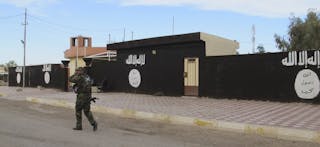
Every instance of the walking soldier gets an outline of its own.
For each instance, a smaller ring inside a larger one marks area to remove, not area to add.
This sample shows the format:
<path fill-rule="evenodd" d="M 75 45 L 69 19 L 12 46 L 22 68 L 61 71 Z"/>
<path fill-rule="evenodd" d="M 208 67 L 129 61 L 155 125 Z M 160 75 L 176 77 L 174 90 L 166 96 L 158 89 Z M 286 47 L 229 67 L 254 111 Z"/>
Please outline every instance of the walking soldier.
<path fill-rule="evenodd" d="M 97 129 L 97 123 L 94 119 L 91 111 L 90 110 L 91 90 L 91 82 L 90 78 L 86 73 L 85 68 L 81 67 L 79 67 L 78 69 L 77 67 L 75 74 L 70 77 L 69 81 L 76 84 L 73 87 L 73 88 L 76 94 L 77 92 L 77 97 L 75 107 L 76 123 L 76 127 L 72 129 L 75 130 L 82 130 L 82 110 L 83 110 L 85 115 L 90 123 L 93 127 L 93 131 L 96 131 Z"/>

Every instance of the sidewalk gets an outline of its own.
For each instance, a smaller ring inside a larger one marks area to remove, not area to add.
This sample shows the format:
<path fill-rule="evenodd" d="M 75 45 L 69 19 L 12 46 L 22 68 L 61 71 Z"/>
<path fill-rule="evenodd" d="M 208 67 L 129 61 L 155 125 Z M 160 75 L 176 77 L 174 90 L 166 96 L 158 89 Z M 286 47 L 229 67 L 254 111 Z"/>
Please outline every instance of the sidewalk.
<path fill-rule="evenodd" d="M 227 130 L 261 135 L 284 139 L 310 141 L 320 143 L 320 105 L 316 105 L 301 103 L 284 103 L 246 100 L 224 99 L 214 99 L 191 97 L 179 97 L 157 96 L 139 94 L 125 93 L 94 93 L 93 96 L 100 98 L 93 106 L 93 110 L 99 112 L 112 113 L 118 115 L 138 118 L 151 119 L 170 122 L 171 123 L 180 123 L 190 125 L 204 126 L 215 129 Z M 76 95 L 71 92 L 63 92 L 52 89 L 25 88 L 22 92 L 17 92 L 18 87 L 10 87 L 0 86 L 0 98 L 15 100 L 24 100 L 58 106 L 70 107 L 73 108 Z"/>

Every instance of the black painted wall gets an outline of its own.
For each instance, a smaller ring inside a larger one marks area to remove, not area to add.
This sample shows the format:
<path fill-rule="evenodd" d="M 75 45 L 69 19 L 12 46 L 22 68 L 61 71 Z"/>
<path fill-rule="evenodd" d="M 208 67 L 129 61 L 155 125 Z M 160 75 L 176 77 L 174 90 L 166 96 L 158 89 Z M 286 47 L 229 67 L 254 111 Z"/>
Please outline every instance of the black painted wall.
<path fill-rule="evenodd" d="M 288 52 L 281 53 L 269 53 L 265 54 L 243 55 L 226 56 L 216 57 L 207 57 L 203 59 L 201 68 L 200 69 L 200 95 L 217 98 L 230 98 L 262 100 L 285 101 L 303 101 L 297 95 L 294 88 L 295 79 L 298 72 L 306 67 L 302 66 L 284 66 L 281 61 L 288 56 Z M 320 70 L 315 66 L 308 66 L 307 68 L 313 70 L 319 76 Z M 309 51 L 308 56 L 313 55 L 313 51 Z M 314 101 L 319 101 L 319 96 Z"/>
<path fill-rule="evenodd" d="M 200 33 L 193 33 L 191 34 L 162 37 L 131 41 L 112 44 L 107 46 L 108 50 L 117 50 L 117 61 L 112 62 L 104 61 L 93 61 L 92 68 L 90 74 L 95 82 L 94 84 L 101 87 L 106 91 L 111 91 L 130 92 L 152 94 L 160 92 L 165 95 L 175 95 L 179 96 L 184 95 L 184 80 L 183 76 L 184 68 L 184 58 L 189 57 L 199 57 L 199 96 L 205 97 L 246 99 L 263 100 L 284 101 L 288 102 L 293 101 L 306 101 L 297 96 L 294 86 L 298 72 L 304 69 L 310 69 L 314 71 L 318 77 L 320 72 L 318 67 L 313 65 L 307 66 L 286 66 L 282 64 L 282 59 L 288 57 L 288 52 L 244 55 L 217 56 L 205 57 L 205 42 L 201 41 L 200 37 Z M 129 83 L 128 76 L 131 69 L 136 69 L 140 71 L 141 77 L 141 85 L 137 88 L 132 87 Z M 138 55 L 145 54 L 145 60 L 146 64 L 142 66 L 138 65 L 127 65 L 125 62 L 129 55 Z M 318 57 L 314 55 L 314 51 L 308 51 L 307 56 L 305 60 L 313 59 Z M 319 94 L 311 101 L 320 101 Z M 317 82 L 309 81 L 311 86 L 315 86 Z M 319 60 L 317 64 L 320 64 L 320 52 L 319 54 Z M 303 82 L 300 81 L 300 89 Z M 317 89 L 313 87 L 310 91 Z M 151 53 L 155 50 L 156 54 Z"/>
<path fill-rule="evenodd" d="M 246 99 L 279 101 L 290 102 L 294 101 L 313 102 L 319 102 L 320 99 L 319 94 L 314 100 L 304 100 L 298 97 L 294 88 L 295 79 L 299 71 L 303 69 L 312 69 L 319 77 L 320 73 L 320 69 L 316 66 L 308 65 L 307 67 L 303 66 L 284 66 L 281 61 L 288 56 L 288 52 L 247 55 L 216 56 L 212 57 L 204 57 L 204 42 L 188 42 L 190 43 L 180 44 L 156 46 L 118 50 L 118 59 L 116 62 L 96 61 L 93 62 L 91 75 L 95 81 L 95 85 L 102 85 L 102 81 L 107 81 L 104 87 L 106 91 L 115 91 L 153 94 L 157 92 L 161 92 L 165 95 L 175 95 L 179 96 L 183 95 L 184 88 L 183 83 L 183 70 L 184 66 L 183 57 L 199 57 L 200 61 L 199 66 L 199 96 L 205 97 Z M 128 77 L 129 71 L 134 68 L 141 72 L 142 82 L 139 88 L 135 88 L 131 87 L 128 81 Z M 129 54 L 146 54 L 146 64 L 142 66 L 127 65 L 125 62 Z M 314 52 L 309 50 L 308 57 L 312 56 Z M 156 55 L 152 55 L 152 49 L 157 51 Z"/>
<path fill-rule="evenodd" d="M 26 75 L 25 86 L 28 87 L 35 87 L 40 86 L 50 88 L 65 89 L 65 82 L 68 78 L 65 73 L 66 73 L 66 69 L 61 66 L 63 65 L 57 64 L 51 64 L 50 79 L 50 81 L 47 85 L 44 80 L 44 72 L 42 71 L 43 65 L 31 66 L 26 66 Z M 21 81 L 18 85 L 17 80 L 17 76 L 16 67 L 13 67 L 9 68 L 9 86 L 22 86 L 23 80 L 23 75 L 21 72 Z"/>
<path fill-rule="evenodd" d="M 101 61 L 93 61 L 91 72 L 91 76 L 94 80 L 96 85 L 100 86 L 103 85 L 103 81 L 107 81 L 105 85 L 105 91 L 119 91 L 141 93 L 153 94 L 159 92 L 166 95 L 183 95 L 184 91 L 184 80 L 183 76 L 184 60 L 185 57 L 204 57 L 204 46 L 205 46 L 203 41 L 194 41 L 192 42 L 178 43 L 153 46 L 152 45 L 125 49 L 117 49 L 117 61 L 113 62 Z M 128 76 L 131 69 L 135 69 L 139 70 L 141 77 L 141 83 L 139 87 L 135 88 L 131 87 L 128 80 Z M 145 65 L 142 66 L 138 65 L 127 65 L 125 62 L 129 54 L 137 55 L 141 54 L 145 54 Z M 156 54 L 152 54 L 152 50 L 156 50 Z"/>

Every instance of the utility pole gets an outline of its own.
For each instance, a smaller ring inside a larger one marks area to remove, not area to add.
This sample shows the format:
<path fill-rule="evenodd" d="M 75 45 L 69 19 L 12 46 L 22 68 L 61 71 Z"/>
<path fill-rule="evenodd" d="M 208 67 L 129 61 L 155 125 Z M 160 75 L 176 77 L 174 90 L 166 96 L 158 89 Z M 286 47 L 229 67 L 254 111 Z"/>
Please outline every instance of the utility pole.
<path fill-rule="evenodd" d="M 76 51 L 75 64 L 74 66 L 76 70 L 78 68 L 78 64 L 79 52 L 79 40 L 81 35 L 77 35 L 79 36 L 75 37 L 74 42 L 74 46 L 76 47 Z"/>
<path fill-rule="evenodd" d="M 174 27 L 175 23 L 175 19 L 173 15 L 172 26 L 172 35 L 174 35 L 174 29 L 175 25 Z"/>
<path fill-rule="evenodd" d="M 124 32 L 123 37 L 123 43 L 125 41 L 126 29 L 124 27 L 124 31 L 123 34 Z"/>
<path fill-rule="evenodd" d="M 132 37 L 132 41 L 133 39 L 133 30 L 131 33 Z"/>
<path fill-rule="evenodd" d="M 252 52 L 254 55 L 255 51 L 255 25 L 253 25 L 252 28 Z"/>
<path fill-rule="evenodd" d="M 108 34 L 109 38 L 109 45 L 111 42 L 111 34 L 110 33 Z"/>
<path fill-rule="evenodd" d="M 79 54 L 79 47 L 77 42 L 77 49 L 76 62 L 76 70 L 78 68 L 78 64 Z M 78 39 L 77 40 L 78 42 Z"/>
<path fill-rule="evenodd" d="M 24 38 L 23 42 L 24 48 L 23 65 L 23 89 L 25 86 L 25 74 L 26 70 L 25 72 L 26 60 L 26 37 L 27 29 L 26 31 L 27 27 L 27 7 L 25 10 L 25 17 L 23 25 L 24 25 Z"/>

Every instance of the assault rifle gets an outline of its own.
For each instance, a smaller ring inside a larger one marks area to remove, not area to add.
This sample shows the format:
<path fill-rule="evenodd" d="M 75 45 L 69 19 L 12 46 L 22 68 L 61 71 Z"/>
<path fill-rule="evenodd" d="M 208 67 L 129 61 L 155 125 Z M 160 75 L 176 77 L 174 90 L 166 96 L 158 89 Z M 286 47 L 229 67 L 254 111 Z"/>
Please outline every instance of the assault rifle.
<path fill-rule="evenodd" d="M 95 104 L 97 99 L 98 100 L 100 98 L 92 97 L 91 97 L 89 101 L 89 102 L 93 101 Z"/>

